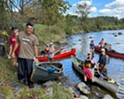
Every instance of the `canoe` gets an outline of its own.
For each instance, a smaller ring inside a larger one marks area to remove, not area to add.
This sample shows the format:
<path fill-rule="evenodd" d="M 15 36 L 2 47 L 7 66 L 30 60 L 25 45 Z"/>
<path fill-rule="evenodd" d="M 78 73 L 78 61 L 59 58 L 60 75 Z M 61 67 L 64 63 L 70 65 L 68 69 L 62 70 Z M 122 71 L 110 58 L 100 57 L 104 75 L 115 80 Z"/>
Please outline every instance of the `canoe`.
<path fill-rule="evenodd" d="M 94 77 L 94 82 L 90 82 L 93 84 L 96 84 L 101 86 L 109 91 L 113 93 L 117 93 L 118 89 L 119 86 L 115 83 L 112 83 L 105 80 L 99 79 L 101 78 Z M 83 73 L 81 68 L 80 65 L 83 64 L 83 61 L 80 60 L 73 56 L 72 57 L 72 61 L 73 65 L 72 65 L 77 72 L 84 76 L 86 74 Z"/>
<path fill-rule="evenodd" d="M 63 52 L 65 53 L 59 54 L 54 56 L 54 60 L 57 60 L 62 59 L 67 57 L 67 58 L 71 56 L 71 55 L 75 55 L 76 52 L 76 48 L 73 48 L 75 49 L 71 49 L 70 51 Z M 48 56 L 39 56 L 38 59 L 40 61 L 48 61 Z"/>
<path fill-rule="evenodd" d="M 110 51 L 106 50 L 106 54 L 111 57 L 117 58 L 124 59 L 124 53 L 120 53 L 113 50 Z M 101 52 L 101 47 L 97 46 L 95 46 L 95 51 L 99 53 Z"/>
<path fill-rule="evenodd" d="M 39 83 L 46 82 L 47 81 L 56 79 L 63 75 L 63 66 L 64 68 L 63 64 L 59 63 L 47 63 L 43 62 L 45 63 L 40 63 L 39 66 L 34 66 L 34 69 L 30 79 L 31 79 L 32 82 Z"/>

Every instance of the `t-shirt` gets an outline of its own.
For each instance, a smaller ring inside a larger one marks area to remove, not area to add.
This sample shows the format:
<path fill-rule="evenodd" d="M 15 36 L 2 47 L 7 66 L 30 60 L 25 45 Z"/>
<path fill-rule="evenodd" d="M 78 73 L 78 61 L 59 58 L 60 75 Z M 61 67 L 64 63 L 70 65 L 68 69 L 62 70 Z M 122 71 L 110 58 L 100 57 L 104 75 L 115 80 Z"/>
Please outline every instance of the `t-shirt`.
<path fill-rule="evenodd" d="M 35 55 L 34 46 L 37 45 L 35 46 L 39 45 L 39 43 L 37 37 L 33 34 L 28 35 L 24 32 L 23 32 L 19 33 L 19 34 L 17 38 L 17 42 L 21 45 L 20 46 L 19 58 L 29 59 L 33 59 Z"/>
<path fill-rule="evenodd" d="M 14 35 L 13 34 L 10 38 L 9 44 L 12 45 L 12 51 L 14 49 L 16 42 L 16 36 Z M 15 54 L 18 55 L 19 51 L 19 47 L 15 50 Z"/>
<path fill-rule="evenodd" d="M 109 63 L 109 59 L 108 55 L 100 55 L 99 61 L 97 62 L 101 65 L 104 65 Z"/>

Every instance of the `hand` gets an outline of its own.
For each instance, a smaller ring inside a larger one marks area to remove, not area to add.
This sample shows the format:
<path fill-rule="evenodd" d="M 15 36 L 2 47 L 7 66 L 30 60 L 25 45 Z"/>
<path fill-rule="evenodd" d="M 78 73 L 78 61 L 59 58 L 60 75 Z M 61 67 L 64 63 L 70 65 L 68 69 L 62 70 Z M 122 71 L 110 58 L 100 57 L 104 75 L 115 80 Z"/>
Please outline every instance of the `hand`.
<path fill-rule="evenodd" d="M 38 66 L 39 61 L 38 61 L 37 57 L 34 61 L 35 61 L 36 66 Z"/>
<path fill-rule="evenodd" d="M 104 66 L 102 69 L 102 72 L 104 72 L 105 68 Z"/>
<path fill-rule="evenodd" d="M 12 55 L 12 58 L 15 58 L 15 53 L 12 53 L 11 57 Z"/>

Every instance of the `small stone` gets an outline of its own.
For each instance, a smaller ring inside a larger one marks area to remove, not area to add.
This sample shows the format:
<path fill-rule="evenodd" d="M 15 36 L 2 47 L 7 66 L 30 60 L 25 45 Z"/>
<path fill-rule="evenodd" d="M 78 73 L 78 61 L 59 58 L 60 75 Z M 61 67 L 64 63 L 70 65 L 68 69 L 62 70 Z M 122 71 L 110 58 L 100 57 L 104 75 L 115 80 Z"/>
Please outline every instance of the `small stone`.
<path fill-rule="evenodd" d="M 45 94 L 49 96 L 52 96 L 53 94 L 53 87 L 50 87 L 45 89 Z"/>
<path fill-rule="evenodd" d="M 87 88 L 86 84 L 82 82 L 77 85 L 79 86 L 77 86 L 80 91 L 84 94 L 90 94 L 90 92 Z"/>
<path fill-rule="evenodd" d="M 88 97 L 83 95 L 82 96 L 81 94 L 80 99 L 88 99 Z"/>
<path fill-rule="evenodd" d="M 49 81 L 45 83 L 42 85 L 48 87 L 53 85 L 55 83 L 53 81 Z"/>
<path fill-rule="evenodd" d="M 114 99 L 114 98 L 107 94 L 101 99 Z"/>

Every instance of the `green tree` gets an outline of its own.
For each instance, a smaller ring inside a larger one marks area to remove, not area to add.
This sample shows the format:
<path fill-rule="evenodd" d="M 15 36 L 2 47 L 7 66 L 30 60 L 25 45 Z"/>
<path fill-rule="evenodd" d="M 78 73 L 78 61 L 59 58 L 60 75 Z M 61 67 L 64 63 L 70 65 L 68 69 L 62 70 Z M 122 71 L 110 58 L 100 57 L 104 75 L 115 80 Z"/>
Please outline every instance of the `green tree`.
<path fill-rule="evenodd" d="M 41 13 L 40 11 L 42 19 L 44 20 L 43 23 L 48 25 L 52 25 L 56 24 L 59 20 L 63 18 L 63 12 L 64 14 L 66 10 L 69 9 L 70 5 L 69 3 L 63 0 L 41 0 L 41 9 L 40 7 L 41 11 Z"/>
<path fill-rule="evenodd" d="M 90 12 L 92 6 L 87 4 L 86 2 L 81 3 L 83 4 L 78 4 L 77 7 L 78 10 L 75 12 L 80 15 L 82 19 L 82 24 L 84 31 L 86 31 L 87 32 L 89 27 L 88 24 L 89 26 L 88 14 L 89 16 Z"/>

